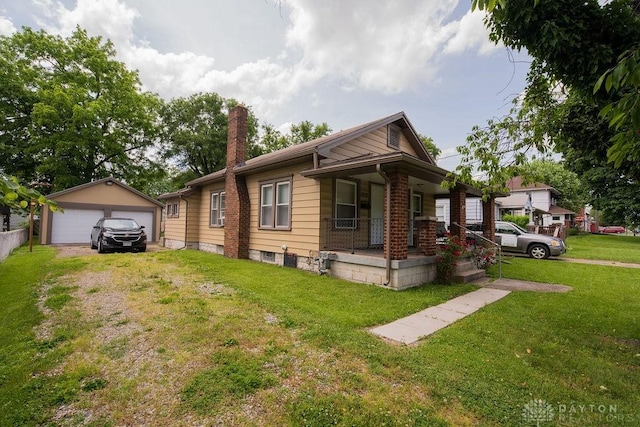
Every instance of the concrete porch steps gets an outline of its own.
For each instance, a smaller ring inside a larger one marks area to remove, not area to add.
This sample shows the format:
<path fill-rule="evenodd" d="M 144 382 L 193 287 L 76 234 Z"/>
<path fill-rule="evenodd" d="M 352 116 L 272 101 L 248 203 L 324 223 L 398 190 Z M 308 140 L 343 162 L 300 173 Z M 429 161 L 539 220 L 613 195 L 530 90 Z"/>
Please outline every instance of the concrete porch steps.
<path fill-rule="evenodd" d="M 471 259 L 459 260 L 456 266 L 456 271 L 454 275 L 454 281 L 461 283 L 468 283 L 483 280 L 486 276 L 485 270 L 477 269 Z"/>

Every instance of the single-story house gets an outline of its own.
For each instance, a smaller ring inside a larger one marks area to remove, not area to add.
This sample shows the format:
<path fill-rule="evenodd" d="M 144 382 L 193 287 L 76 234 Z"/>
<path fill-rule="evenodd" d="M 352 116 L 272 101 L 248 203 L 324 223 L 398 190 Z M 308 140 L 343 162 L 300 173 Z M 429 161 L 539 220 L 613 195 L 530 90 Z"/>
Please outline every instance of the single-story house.
<path fill-rule="evenodd" d="M 54 200 L 64 212 L 52 212 L 47 206 L 43 206 L 41 214 L 40 237 L 40 244 L 89 244 L 92 228 L 101 217 L 123 217 L 132 218 L 145 227 L 148 242 L 158 242 L 160 238 L 160 227 L 163 204 L 135 189 L 111 177 L 87 183 L 48 195 L 49 199 Z"/>
<path fill-rule="evenodd" d="M 239 105 L 229 112 L 229 121 L 226 169 L 192 180 L 181 190 L 160 196 L 166 203 L 164 244 L 170 248 L 192 248 L 223 254 L 228 257 L 249 259 L 306 269 L 354 281 L 386 286 L 397 290 L 430 282 L 436 278 L 436 195 L 450 194 L 451 200 L 451 223 L 466 224 L 465 203 L 467 193 L 478 196 L 480 191 L 461 184 L 449 190 L 440 185 L 449 172 L 437 166 L 404 113 L 400 113 L 251 159 L 246 160 L 247 109 Z M 491 232 L 494 228 L 493 199 L 485 204 L 490 214 L 486 216 Z M 465 230 L 452 230 L 464 238 Z"/>

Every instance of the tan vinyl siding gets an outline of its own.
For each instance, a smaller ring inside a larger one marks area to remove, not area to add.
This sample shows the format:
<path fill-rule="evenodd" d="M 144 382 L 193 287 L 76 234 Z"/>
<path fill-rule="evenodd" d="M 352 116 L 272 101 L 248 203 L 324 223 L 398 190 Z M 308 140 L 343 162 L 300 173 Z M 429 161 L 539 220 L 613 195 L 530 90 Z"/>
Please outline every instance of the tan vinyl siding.
<path fill-rule="evenodd" d="M 157 207 L 158 205 L 116 184 L 110 185 L 95 185 L 69 192 L 55 197 L 55 201 L 59 202 L 89 204 L 103 205 L 126 206 L 132 206 Z"/>
<path fill-rule="evenodd" d="M 423 193 L 423 216 L 427 216 L 434 217 L 436 216 L 436 204 L 435 199 L 433 194 L 429 194 Z"/>
<path fill-rule="evenodd" d="M 205 186 L 201 189 L 199 203 L 199 209 L 198 213 L 199 219 L 197 225 L 199 232 L 200 242 L 220 245 L 224 245 L 224 227 L 214 227 L 210 226 L 210 215 L 211 193 L 224 191 L 224 183 L 216 183 L 216 184 Z"/>
<path fill-rule="evenodd" d="M 417 156 L 417 154 L 415 150 L 411 145 L 405 135 L 401 131 L 400 140 L 400 150 L 410 155 L 418 157 Z"/>
<path fill-rule="evenodd" d="M 185 203 L 177 199 L 170 199 L 166 201 L 166 206 L 169 206 L 175 203 L 179 203 L 180 204 L 178 217 L 173 217 L 166 215 L 164 228 L 165 232 L 165 238 L 167 239 L 184 241 L 185 225 Z"/>
<path fill-rule="evenodd" d="M 251 250 L 275 252 L 282 252 L 282 246 L 287 245 L 289 253 L 296 253 L 302 256 L 307 256 L 311 250 L 317 251 L 319 244 L 320 210 L 319 181 L 301 176 L 299 172 L 313 166 L 309 163 L 275 171 L 257 174 L 247 178 L 247 184 L 251 202 L 250 217 L 251 230 L 250 245 Z M 291 230 L 284 230 L 260 229 L 259 225 L 260 181 L 292 179 L 291 196 Z"/>

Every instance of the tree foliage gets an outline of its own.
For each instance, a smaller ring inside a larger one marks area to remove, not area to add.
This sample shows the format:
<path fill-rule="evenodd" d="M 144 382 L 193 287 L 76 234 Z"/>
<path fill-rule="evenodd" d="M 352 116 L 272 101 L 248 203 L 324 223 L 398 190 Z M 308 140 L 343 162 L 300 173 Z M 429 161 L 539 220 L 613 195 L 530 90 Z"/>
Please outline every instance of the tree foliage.
<path fill-rule="evenodd" d="M 228 121 L 228 111 L 239 103 L 233 99 L 226 99 L 214 93 L 199 93 L 186 97 L 175 98 L 163 106 L 161 114 L 163 126 L 163 138 L 162 157 L 177 169 L 179 173 L 187 180 L 206 175 L 224 168 L 226 164 L 226 156 Z M 248 158 L 261 154 L 261 150 L 257 143 L 257 133 L 258 123 L 253 113 L 249 110 L 248 125 L 248 139 L 249 147 Z"/>
<path fill-rule="evenodd" d="M 475 127 L 466 147 L 459 147 L 464 162 L 458 170 L 462 180 L 470 180 L 478 171 L 489 183 L 488 192 L 498 189 L 501 183 L 518 172 L 519 168 L 533 158 L 547 155 L 552 149 L 562 153 L 566 160 L 565 165 L 579 174 L 592 189 L 590 199 L 599 205 L 607 195 L 626 193 L 611 190 L 610 184 L 621 191 L 623 182 L 635 185 L 639 177 L 634 163 L 640 158 L 639 130 L 640 114 L 638 55 L 640 44 L 640 21 L 637 0 L 616 0 L 604 3 L 592 0 L 473 0 L 472 7 L 489 11 L 486 22 L 494 41 L 502 41 L 506 46 L 519 50 L 525 48 L 534 59 L 532 63 L 524 96 L 516 100 L 510 114 L 504 118 L 490 121 L 485 128 Z M 607 175 L 610 185 L 604 186 L 600 178 Z M 623 204 L 631 200 L 618 200 Z M 584 129 L 598 130 L 590 133 Z"/>
<path fill-rule="evenodd" d="M 11 37 L 0 37 L 0 147 L 5 154 L 0 162 L 0 169 L 25 181 L 37 181 L 49 183 L 54 191 L 108 176 L 114 176 L 132 183 L 143 170 L 159 169 L 147 156 L 147 149 L 157 140 L 157 111 L 161 103 L 156 95 L 142 91 L 137 73 L 127 69 L 123 63 L 115 60 L 115 49 L 110 41 L 103 41 L 101 37 L 90 37 L 78 27 L 68 39 L 25 28 Z"/>
<path fill-rule="evenodd" d="M 47 198 L 35 189 L 29 188 L 22 185 L 16 177 L 8 177 L 0 174 L 0 204 L 11 208 L 24 210 L 29 208 L 29 203 L 34 202 L 39 206 L 48 205 L 52 211 L 56 211 L 59 209 L 56 202 Z"/>
<path fill-rule="evenodd" d="M 276 129 L 271 124 L 266 124 L 262 126 L 263 134 L 261 141 L 261 145 L 264 153 L 275 151 L 281 149 L 304 142 L 313 140 L 329 134 L 332 130 L 327 123 L 315 124 L 309 121 L 302 121 L 297 124 L 292 124 L 288 133 L 283 133 Z"/>
<path fill-rule="evenodd" d="M 441 150 L 437 147 L 432 137 L 420 134 L 418 136 L 431 156 L 435 159 L 441 154 Z"/>

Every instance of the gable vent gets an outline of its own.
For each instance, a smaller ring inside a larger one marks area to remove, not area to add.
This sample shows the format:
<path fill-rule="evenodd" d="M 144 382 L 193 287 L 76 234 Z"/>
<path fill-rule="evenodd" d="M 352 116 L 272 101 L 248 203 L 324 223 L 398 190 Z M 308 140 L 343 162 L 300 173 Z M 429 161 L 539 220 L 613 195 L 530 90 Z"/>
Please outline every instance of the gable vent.
<path fill-rule="evenodd" d="M 400 129 L 397 127 L 389 124 L 388 129 L 388 146 L 397 149 L 401 148 L 400 147 Z"/>

